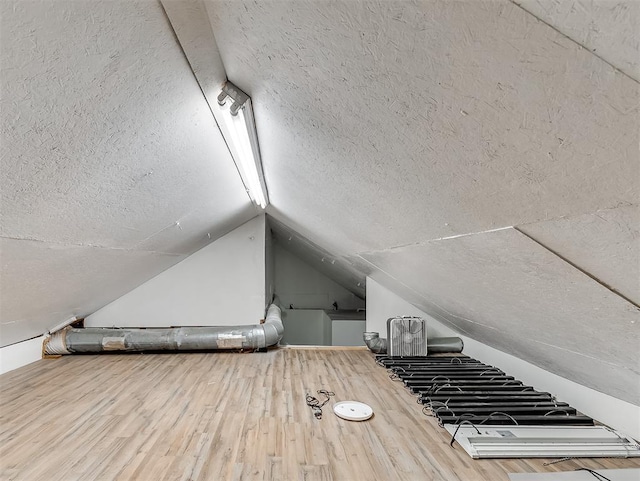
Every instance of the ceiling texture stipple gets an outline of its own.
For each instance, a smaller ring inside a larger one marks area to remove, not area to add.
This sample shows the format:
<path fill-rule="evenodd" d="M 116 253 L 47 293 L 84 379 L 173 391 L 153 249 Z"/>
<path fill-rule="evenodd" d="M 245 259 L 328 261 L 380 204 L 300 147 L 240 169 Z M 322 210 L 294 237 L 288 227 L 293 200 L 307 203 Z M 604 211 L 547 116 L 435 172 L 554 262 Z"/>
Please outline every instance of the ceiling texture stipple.
<path fill-rule="evenodd" d="M 638 83 L 632 76 L 639 31 L 633 2 L 576 2 L 566 12 L 554 1 L 539 19 L 531 2 L 492 1 L 486 2 L 417 1 L 262 2 L 209 0 L 207 8 L 227 75 L 252 95 L 271 205 L 266 212 L 295 234 L 291 241 L 309 262 L 330 252 L 341 266 L 368 275 L 457 330 L 567 378 L 635 403 L 640 403 L 640 359 L 637 352 L 640 313 L 633 301 L 638 291 L 637 222 L 640 189 Z M 620 20 L 622 31 L 608 34 Z"/>
<path fill-rule="evenodd" d="M 224 142 L 160 4 L 146 1 L 71 2 L 63 1 L 0 1 L 2 58 L 1 87 L 1 202 L 0 346 L 36 336 L 73 315 L 85 316 L 256 215 Z"/>
<path fill-rule="evenodd" d="M 535 364 L 545 368 L 563 365 L 566 352 L 578 353 L 604 364 L 613 364 L 623 369 L 637 362 L 637 347 L 640 343 L 640 330 L 633 327 L 638 317 L 637 308 L 596 283 L 590 278 L 514 229 L 507 229 L 497 232 L 459 237 L 454 239 L 428 242 L 421 245 L 362 255 L 371 263 L 423 295 L 426 301 L 422 303 L 428 313 L 430 299 L 445 311 L 448 322 L 472 337 L 514 355 L 526 350 L 526 346 L 533 341 L 550 348 L 548 353 L 535 359 Z M 626 384 L 626 389 L 616 389 L 619 379 L 603 378 L 595 388 L 640 405 L 640 395 L 635 384 Z"/>
<path fill-rule="evenodd" d="M 212 24 L 228 76 L 253 94 L 265 168 L 274 206 L 309 230 L 331 224 L 324 241 L 333 242 L 346 251 L 373 250 L 425 240 L 574 215 L 637 201 L 637 83 L 510 2 L 336 2 L 328 9 L 323 2 L 304 2 L 292 8 L 290 2 L 211 2 Z M 337 206 L 358 206 L 357 215 L 346 215 Z M 392 219 L 401 212 L 401 221 L 395 227 Z M 304 220 L 293 211 L 305 208 Z"/>
<path fill-rule="evenodd" d="M 639 403 L 638 217 L 640 186 L 637 53 L 639 41 L 637 2 L 620 0 L 604 2 L 545 0 L 443 1 L 334 1 L 164 0 L 156 2 L 2 2 L 2 305 L 2 345 L 29 337 L 73 315 L 87 314 L 256 214 L 206 104 L 226 76 L 252 97 L 270 204 L 267 209 L 276 238 L 298 255 L 359 295 L 366 275 L 458 331 L 560 375 L 628 401 Z"/>
<path fill-rule="evenodd" d="M 640 209 L 636 206 L 625 206 L 614 209 L 604 210 L 588 214 L 529 225 L 520 226 L 519 229 L 554 252 L 559 253 L 565 258 L 638 305 L 640 305 L 640 274 L 638 270 L 640 263 Z"/>
<path fill-rule="evenodd" d="M 140 250 L 110 249 L 0 238 L 0 250 L 2 258 L 2 275 L 0 279 L 2 323 L 0 327 L 3 342 L 9 344 L 15 341 L 39 335 L 73 316 L 83 317 L 87 313 L 92 313 L 116 298 L 127 293 L 146 280 L 141 275 L 151 276 L 168 268 L 186 257 L 185 255 L 169 254 Z"/>
<path fill-rule="evenodd" d="M 640 80 L 640 39 L 637 32 L 640 25 L 640 2 L 633 0 L 622 1 L 616 0 L 512 0 L 517 4 L 543 21 L 557 29 L 612 65 L 636 80 Z"/>

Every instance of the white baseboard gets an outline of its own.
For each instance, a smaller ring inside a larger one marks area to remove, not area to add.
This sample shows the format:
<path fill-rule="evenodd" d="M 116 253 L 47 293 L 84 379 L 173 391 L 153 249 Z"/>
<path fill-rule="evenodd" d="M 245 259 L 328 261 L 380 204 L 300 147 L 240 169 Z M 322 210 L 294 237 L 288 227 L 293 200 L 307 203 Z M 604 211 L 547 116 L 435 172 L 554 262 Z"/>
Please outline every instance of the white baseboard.
<path fill-rule="evenodd" d="M 35 338 L 0 348 L 0 375 L 41 359 L 42 357 L 42 345 L 44 336 Z"/>

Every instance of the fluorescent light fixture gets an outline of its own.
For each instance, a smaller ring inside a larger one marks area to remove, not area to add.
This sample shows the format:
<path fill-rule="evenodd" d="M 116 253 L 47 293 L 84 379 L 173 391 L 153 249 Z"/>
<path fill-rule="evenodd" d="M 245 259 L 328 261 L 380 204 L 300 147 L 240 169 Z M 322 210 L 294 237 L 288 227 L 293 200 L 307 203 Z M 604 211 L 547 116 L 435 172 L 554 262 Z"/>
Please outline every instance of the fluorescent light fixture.
<path fill-rule="evenodd" d="M 269 202 L 268 195 L 263 173 L 257 135 L 250 97 L 230 82 L 227 81 L 218 97 L 218 108 L 216 117 L 246 189 L 249 196 L 255 204 L 264 209 Z"/>

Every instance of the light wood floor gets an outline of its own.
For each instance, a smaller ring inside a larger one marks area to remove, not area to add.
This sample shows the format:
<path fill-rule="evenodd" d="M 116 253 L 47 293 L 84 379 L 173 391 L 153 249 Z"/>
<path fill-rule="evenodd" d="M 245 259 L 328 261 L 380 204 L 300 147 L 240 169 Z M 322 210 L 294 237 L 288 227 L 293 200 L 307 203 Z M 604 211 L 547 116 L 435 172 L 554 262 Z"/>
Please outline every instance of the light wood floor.
<path fill-rule="evenodd" d="M 385 369 L 376 365 L 371 354 L 363 350 L 325 350 L 281 349 L 264 353 L 70 356 L 54 360 L 43 360 L 0 377 L 0 479 L 5 480 L 201 480 L 444 480 L 507 480 L 509 472 L 570 471 L 582 466 L 594 469 L 640 467 L 640 460 L 574 460 L 544 467 L 544 460 L 472 460 L 459 446 L 449 447 L 449 435 L 432 419 L 423 415 L 415 397 L 387 376 Z M 358 423 L 341 420 L 332 414 L 330 401 L 321 420 L 315 419 L 305 403 L 305 393 L 324 388 L 335 391 L 335 400 L 360 400 L 372 406 L 376 415 L 369 421 Z"/>

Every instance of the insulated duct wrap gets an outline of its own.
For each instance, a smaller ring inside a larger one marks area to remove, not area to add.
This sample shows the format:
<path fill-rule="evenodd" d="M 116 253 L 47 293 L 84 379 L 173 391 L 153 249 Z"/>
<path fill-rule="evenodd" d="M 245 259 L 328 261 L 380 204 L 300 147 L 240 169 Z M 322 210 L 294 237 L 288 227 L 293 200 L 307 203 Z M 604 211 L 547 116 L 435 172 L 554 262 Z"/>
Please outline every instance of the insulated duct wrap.
<path fill-rule="evenodd" d="M 457 337 L 443 337 L 439 338 L 427 338 L 427 350 L 428 354 L 443 353 L 459 353 L 463 351 L 464 344 L 461 338 Z M 384 338 L 380 338 L 378 332 L 364 332 L 363 337 L 364 341 L 368 348 L 374 353 L 379 354 L 383 354 L 387 353 L 387 340 Z"/>
<path fill-rule="evenodd" d="M 427 344 L 427 349 L 429 354 L 436 353 L 459 353 L 463 351 L 464 344 L 462 339 L 458 337 L 443 337 L 439 338 L 434 338 L 428 339 Z"/>
<path fill-rule="evenodd" d="M 363 338 L 366 345 L 371 351 L 377 354 L 383 354 L 387 352 L 387 342 L 385 338 L 380 338 L 378 332 L 363 332 Z"/>
<path fill-rule="evenodd" d="M 274 303 L 268 309 L 265 324 L 237 326 L 188 327 L 154 329 L 136 329 L 96 328 L 68 329 L 54 333 L 48 341 L 45 350 L 45 354 L 59 354 L 116 351 L 160 351 L 164 350 L 175 351 L 240 349 L 261 349 L 277 344 L 281 339 L 284 331 L 281 319 L 281 310 Z"/>

